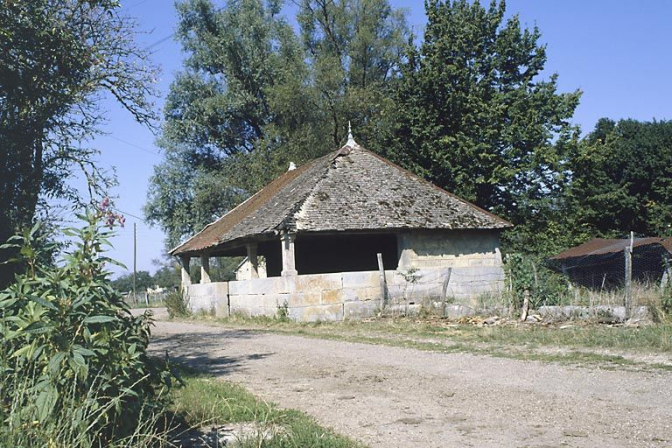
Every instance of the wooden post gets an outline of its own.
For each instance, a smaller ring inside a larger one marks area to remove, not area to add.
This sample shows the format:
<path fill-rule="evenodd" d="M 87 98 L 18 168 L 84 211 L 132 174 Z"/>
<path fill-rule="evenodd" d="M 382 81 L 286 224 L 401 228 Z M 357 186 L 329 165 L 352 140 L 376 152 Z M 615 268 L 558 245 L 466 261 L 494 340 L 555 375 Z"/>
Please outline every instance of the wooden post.
<path fill-rule="evenodd" d="M 444 302 L 446 301 L 447 291 L 447 290 L 452 273 L 452 269 L 453 268 L 449 267 L 446 272 L 446 278 L 445 278 L 442 286 L 441 301 Z"/>
<path fill-rule="evenodd" d="M 521 316 L 520 321 L 524 323 L 527 319 L 529 311 L 530 296 L 530 292 L 526 289 L 523 293 L 524 298 L 523 305 L 521 312 Z"/>
<path fill-rule="evenodd" d="M 382 293 L 382 298 L 381 309 L 384 309 L 387 303 L 388 299 L 387 294 L 387 290 L 385 274 L 383 262 L 382 255 L 381 253 L 377 253 L 377 258 L 379 270 L 380 282 Z"/>
<path fill-rule="evenodd" d="M 630 245 L 624 249 L 625 263 L 625 319 L 627 320 L 630 318 L 632 302 L 632 255 L 634 243 L 634 232 L 631 232 Z"/>
<path fill-rule="evenodd" d="M 666 289 L 672 281 L 672 269 L 668 260 L 667 257 L 663 257 L 664 271 L 661 280 L 660 289 L 661 287 L 661 294 L 664 294 Z"/>
<path fill-rule="evenodd" d="M 206 253 L 205 255 L 201 255 L 201 274 L 200 283 L 203 284 L 207 283 L 211 283 L 210 272 L 210 268 L 209 257 Z"/>

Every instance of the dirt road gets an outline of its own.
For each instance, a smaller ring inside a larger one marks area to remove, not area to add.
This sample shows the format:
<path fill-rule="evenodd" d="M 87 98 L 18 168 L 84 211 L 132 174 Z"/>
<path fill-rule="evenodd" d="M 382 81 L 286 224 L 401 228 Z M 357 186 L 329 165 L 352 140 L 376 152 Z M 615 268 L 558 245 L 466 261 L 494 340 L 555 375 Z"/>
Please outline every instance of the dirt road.
<path fill-rule="evenodd" d="M 151 349 L 161 353 L 167 349 L 173 358 L 190 363 L 228 380 L 242 384 L 258 396 L 286 407 L 300 409 L 315 417 L 322 424 L 374 447 L 652 447 L 672 446 L 672 372 L 656 371 L 648 372 L 612 371 L 583 367 L 573 367 L 465 354 L 440 354 L 409 349 L 314 339 L 187 323 L 157 322 Z"/>

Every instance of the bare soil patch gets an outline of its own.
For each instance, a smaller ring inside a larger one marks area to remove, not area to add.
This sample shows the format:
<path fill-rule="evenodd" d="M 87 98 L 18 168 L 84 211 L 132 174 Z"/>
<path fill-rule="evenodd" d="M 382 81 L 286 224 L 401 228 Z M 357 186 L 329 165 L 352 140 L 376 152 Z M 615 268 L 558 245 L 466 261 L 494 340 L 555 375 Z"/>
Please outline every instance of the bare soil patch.
<path fill-rule="evenodd" d="M 655 447 L 672 445 L 672 373 L 664 370 L 646 371 L 603 370 L 598 367 L 580 367 L 460 353 L 437 353 L 406 348 L 382 346 L 259 332 L 243 328 L 225 328 L 196 323 L 157 322 L 150 349 L 159 355 L 168 351 L 173 358 L 240 384 L 264 399 L 307 412 L 323 424 L 374 447 L 434 447 L 457 446 L 497 447 L 506 446 L 549 447 L 571 446 L 576 447 Z"/>

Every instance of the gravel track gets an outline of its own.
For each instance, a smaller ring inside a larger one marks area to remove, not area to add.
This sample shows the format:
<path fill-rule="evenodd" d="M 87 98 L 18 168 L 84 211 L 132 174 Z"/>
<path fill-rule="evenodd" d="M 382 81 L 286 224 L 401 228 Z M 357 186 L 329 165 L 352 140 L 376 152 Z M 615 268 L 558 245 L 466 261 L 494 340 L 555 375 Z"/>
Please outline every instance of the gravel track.
<path fill-rule="evenodd" d="M 167 350 L 172 358 L 192 365 L 227 380 L 241 384 L 260 397 L 284 407 L 302 410 L 313 416 L 322 424 L 373 447 L 672 447 L 672 372 L 607 370 L 457 353 L 445 354 L 402 348 L 333 341 L 210 326 L 196 323 L 156 322 L 150 350 L 162 354 Z"/>

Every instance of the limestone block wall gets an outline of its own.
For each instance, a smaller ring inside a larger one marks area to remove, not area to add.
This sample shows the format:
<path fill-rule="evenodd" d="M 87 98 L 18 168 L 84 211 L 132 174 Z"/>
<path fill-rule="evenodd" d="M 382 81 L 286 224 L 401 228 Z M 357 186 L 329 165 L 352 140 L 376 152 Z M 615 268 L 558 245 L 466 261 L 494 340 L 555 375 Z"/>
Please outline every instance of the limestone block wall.
<path fill-rule="evenodd" d="M 499 236 L 497 231 L 457 230 L 453 231 L 416 231 L 399 235 L 400 269 L 417 268 L 421 269 L 426 268 L 451 267 L 456 268 L 479 267 L 498 267 L 502 265 Z"/>
<path fill-rule="evenodd" d="M 504 272 L 501 266 L 471 266 L 473 267 L 443 268 L 412 268 L 406 271 L 400 270 L 386 272 L 389 303 L 389 307 L 394 310 L 413 310 L 422 306 L 433 307 L 439 306 L 439 302 L 467 306 L 473 309 L 478 307 L 479 298 L 484 295 L 499 295 L 504 287 Z"/>
<path fill-rule="evenodd" d="M 379 271 L 350 272 L 327 274 L 301 275 L 290 277 L 275 277 L 229 282 L 228 296 L 230 313 L 248 316 L 278 316 L 280 312 L 286 312 L 289 318 L 298 321 L 336 321 L 369 317 L 383 308 L 411 312 L 423 306 L 434 306 L 445 298 L 445 303 L 457 304 L 475 307 L 478 296 L 484 294 L 498 294 L 504 285 L 504 274 L 501 266 L 476 266 L 460 268 L 437 268 L 385 271 L 387 302 L 383 305 L 383 291 Z"/>
<path fill-rule="evenodd" d="M 217 283 L 194 284 L 187 286 L 185 292 L 188 298 L 188 302 L 190 309 L 194 312 L 214 312 L 216 316 L 224 317 L 229 315 L 229 283 L 225 282 L 215 282 Z"/>

